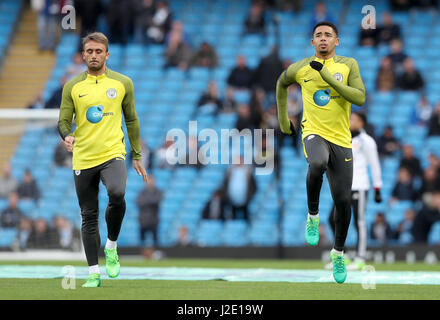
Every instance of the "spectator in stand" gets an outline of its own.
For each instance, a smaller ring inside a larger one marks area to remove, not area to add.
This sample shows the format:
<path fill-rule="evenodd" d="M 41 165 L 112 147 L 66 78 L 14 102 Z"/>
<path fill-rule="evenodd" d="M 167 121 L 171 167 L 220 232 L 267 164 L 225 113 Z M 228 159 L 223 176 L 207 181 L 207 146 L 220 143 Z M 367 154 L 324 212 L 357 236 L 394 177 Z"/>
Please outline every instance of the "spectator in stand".
<path fill-rule="evenodd" d="M 50 228 L 46 220 L 41 217 L 34 222 L 34 226 L 28 239 L 27 244 L 27 248 L 38 249 L 53 249 L 59 247 L 59 238 L 56 230 Z"/>
<path fill-rule="evenodd" d="M 107 7 L 107 23 L 109 31 L 108 32 L 108 38 L 110 43 L 117 43 L 122 45 L 126 45 L 129 39 L 130 25 L 134 20 L 135 15 L 134 11 L 134 7 L 132 1 L 109 0 Z"/>
<path fill-rule="evenodd" d="M 143 246 L 147 235 L 145 234 L 151 233 L 153 240 L 153 249 L 149 248 L 145 248 L 144 251 L 149 251 L 144 253 L 147 257 L 152 255 L 154 250 L 158 247 L 158 230 L 157 230 L 159 222 L 159 210 L 160 204 L 162 200 L 162 191 L 157 188 L 155 184 L 155 177 L 150 176 L 147 182 L 145 187 L 139 194 L 137 198 L 136 203 L 139 209 L 140 240 Z"/>
<path fill-rule="evenodd" d="M 235 162 L 236 164 L 231 165 L 227 172 L 222 192 L 225 196 L 225 203 L 232 209 L 232 218 L 237 220 L 240 216 L 240 212 L 243 219 L 248 221 L 249 217 L 248 212 L 248 206 L 256 191 L 256 183 L 253 174 L 253 166 L 245 165 L 243 159 L 240 155 Z"/>
<path fill-rule="evenodd" d="M 440 136 L 440 102 L 437 102 L 434 109 L 430 119 L 429 121 L 428 132 L 428 136 Z"/>
<path fill-rule="evenodd" d="M 67 67 L 65 77 L 66 75 L 66 81 L 68 81 L 87 70 L 87 68 L 82 58 L 82 54 L 79 52 L 75 54 L 73 58 L 73 63 L 71 64 Z"/>
<path fill-rule="evenodd" d="M 9 194 L 8 201 L 8 207 L 2 210 L 1 215 L 0 214 L 1 227 L 6 228 L 16 228 L 19 224 L 20 220 L 23 216 L 23 212 L 18 208 L 19 198 L 17 192 L 13 192 Z"/>
<path fill-rule="evenodd" d="M 301 90 L 300 86 L 298 84 L 294 84 L 288 87 L 288 98 L 287 102 L 288 114 L 289 118 L 292 122 L 294 126 L 295 127 L 299 127 L 300 118 L 302 111 L 303 107 L 303 103 L 302 99 Z"/>
<path fill-rule="evenodd" d="M 390 0 L 390 3 L 392 11 L 409 11 L 410 7 L 411 8 L 413 0 Z"/>
<path fill-rule="evenodd" d="M 423 89 L 424 85 L 424 81 L 419 71 L 415 68 L 413 59 L 407 58 L 404 62 L 404 67 L 402 75 L 399 77 L 398 81 L 399 87 L 403 90 L 411 91 L 412 90 L 419 90 Z"/>
<path fill-rule="evenodd" d="M 420 188 L 417 193 L 417 200 L 421 200 L 426 203 L 428 203 L 431 196 L 433 192 L 438 191 L 440 191 L 440 177 L 438 174 L 437 168 L 432 166 L 430 166 L 425 169 L 423 176 L 422 184 Z"/>
<path fill-rule="evenodd" d="M 420 161 L 414 154 L 414 150 L 412 146 L 412 145 L 407 144 L 402 147 L 402 151 L 403 155 L 400 163 L 400 167 L 404 167 L 408 169 L 411 175 L 415 178 L 421 178 L 423 172 Z"/>
<path fill-rule="evenodd" d="M 192 246 L 192 243 L 191 238 L 189 234 L 189 230 L 187 226 L 183 225 L 182 225 L 178 228 L 177 233 L 178 231 L 177 238 L 177 244 L 175 245 L 184 247 L 188 246 Z"/>
<path fill-rule="evenodd" d="M 38 6 L 33 6 L 33 10 L 38 11 L 38 17 L 37 24 L 38 28 L 39 44 L 39 51 L 47 50 L 54 51 L 57 40 L 57 32 L 60 19 L 61 15 L 61 8 L 62 0 L 43 0 L 38 2 L 33 2 L 33 4 L 38 4 Z"/>
<path fill-rule="evenodd" d="M 335 20 L 332 14 L 328 11 L 325 3 L 323 2 L 318 2 L 317 4 L 316 2 L 314 13 L 310 20 L 309 25 L 310 33 L 313 29 L 316 24 L 323 21 L 327 21 L 335 24 Z"/>
<path fill-rule="evenodd" d="M 422 207 L 422 208 L 418 213 L 415 218 L 412 230 L 412 234 L 416 243 L 427 243 L 428 237 L 431 230 L 432 225 L 436 222 L 440 220 L 440 191 L 436 191 L 432 193 L 430 201 Z"/>
<path fill-rule="evenodd" d="M 378 212 L 375 220 L 372 224 L 370 230 L 370 234 L 371 238 L 378 241 L 381 245 L 385 245 L 386 244 L 388 240 L 392 238 L 392 231 L 389 225 L 385 219 L 384 213 Z"/>
<path fill-rule="evenodd" d="M 26 217 L 22 217 L 20 220 L 18 228 L 17 241 L 18 247 L 21 251 L 22 250 L 26 249 L 28 240 L 31 233 L 32 232 L 33 224 L 32 220 Z"/>
<path fill-rule="evenodd" d="M 165 39 L 164 41 L 166 46 L 168 46 L 170 40 L 173 35 L 178 35 L 182 42 L 191 47 L 192 45 L 191 39 L 189 34 L 188 33 L 184 31 L 184 26 L 182 22 L 178 20 L 177 21 L 173 21 L 171 27 L 170 31 L 166 34 Z"/>
<path fill-rule="evenodd" d="M 403 52 L 403 45 L 401 40 L 399 39 L 394 39 L 390 41 L 390 52 L 387 56 L 391 61 L 392 67 L 395 74 L 397 78 L 399 78 L 403 72 L 405 59 L 406 60 L 409 56 Z"/>
<path fill-rule="evenodd" d="M 64 141 L 60 140 L 55 150 L 54 157 L 54 161 L 57 166 L 71 168 L 72 166 L 72 156 L 73 156 L 71 152 L 68 152 L 64 145 Z"/>
<path fill-rule="evenodd" d="M 394 186 L 392 192 L 392 197 L 390 201 L 392 203 L 400 200 L 405 201 L 412 201 L 416 195 L 413 184 L 413 178 L 409 170 L 405 167 L 401 167 L 398 171 L 396 184 Z"/>
<path fill-rule="evenodd" d="M 377 73 L 376 80 L 376 90 L 383 92 L 387 92 L 392 90 L 395 88 L 395 84 L 396 80 L 395 77 L 395 73 L 393 69 L 391 59 L 388 57 L 383 57 L 381 60 L 380 66 Z"/>
<path fill-rule="evenodd" d="M 6 199 L 9 195 L 10 193 L 15 192 L 17 191 L 18 185 L 18 181 L 12 176 L 11 171 L 11 167 L 9 163 L 5 163 L 2 176 L 0 179 L 0 198 Z"/>
<path fill-rule="evenodd" d="M 153 24 L 153 18 L 156 12 L 156 8 L 154 0 L 138 0 L 136 4 L 135 32 L 135 39 L 137 43 L 142 44 L 148 44 L 150 40 L 148 34 L 148 30 Z"/>
<path fill-rule="evenodd" d="M 67 219 L 63 216 L 59 215 L 52 218 L 54 229 L 56 235 L 56 239 L 59 239 L 58 247 L 74 251 L 79 251 L 81 248 L 81 235 L 79 230 Z"/>
<path fill-rule="evenodd" d="M 45 108 L 45 102 L 43 98 L 43 94 L 42 91 L 41 91 L 36 94 L 34 101 L 31 102 L 27 107 L 27 108 L 32 109 L 41 109 Z"/>
<path fill-rule="evenodd" d="M 270 106 L 268 103 L 266 94 L 263 88 L 257 87 L 258 88 L 254 88 L 251 92 L 250 100 L 249 101 L 251 109 L 251 112 L 256 113 L 258 113 L 258 117 L 261 118 L 264 112 L 270 108 Z"/>
<path fill-rule="evenodd" d="M 413 226 L 415 218 L 415 213 L 413 209 L 409 209 L 405 211 L 405 215 L 403 220 L 399 223 L 394 231 L 393 235 L 393 239 L 402 241 L 407 244 L 411 243 L 413 241 L 413 237 L 411 233 L 411 230 Z"/>
<path fill-rule="evenodd" d="M 218 64 L 218 58 L 217 54 L 215 50 L 209 43 L 205 42 L 203 42 L 200 47 L 194 54 L 191 60 L 191 66 L 200 67 L 215 68 Z"/>
<path fill-rule="evenodd" d="M 437 0 L 415 0 L 411 2 L 413 8 L 420 10 L 431 10 L 435 13 L 439 12 L 438 11 L 439 1 Z"/>
<path fill-rule="evenodd" d="M 250 106 L 246 104 L 240 104 L 238 107 L 238 117 L 235 125 L 236 129 L 240 131 L 244 129 L 251 129 L 251 130 L 259 128 L 259 123 L 256 122 L 256 119 L 253 118 Z"/>
<path fill-rule="evenodd" d="M 255 86 L 263 88 L 265 91 L 269 104 L 276 104 L 276 99 L 275 95 L 276 89 L 276 84 L 279 76 L 284 70 L 284 65 L 282 61 L 279 56 L 278 48 L 275 44 L 272 49 L 271 53 L 267 56 L 262 59 L 259 64 L 255 71 L 254 76 L 254 82 Z"/>
<path fill-rule="evenodd" d="M 169 169 L 173 168 L 174 165 L 169 162 L 167 158 L 167 154 L 174 155 L 175 151 L 176 151 L 176 147 L 173 141 L 169 140 L 166 140 L 162 146 L 156 151 L 155 156 L 155 162 L 158 168 L 165 169 Z"/>
<path fill-rule="evenodd" d="M 392 40 L 401 38 L 401 34 L 400 27 L 399 25 L 394 23 L 393 20 L 392 16 L 390 12 L 384 12 L 382 15 L 382 23 L 378 28 L 377 36 L 377 40 L 378 44 L 384 44 L 388 45 Z"/>
<path fill-rule="evenodd" d="M 265 28 L 264 5 L 260 2 L 254 2 L 249 10 L 249 13 L 245 21 L 245 29 L 244 33 L 247 34 L 260 34 L 264 36 L 266 32 L 265 33 Z"/>
<path fill-rule="evenodd" d="M 225 113 L 229 113 L 236 112 L 237 110 L 237 102 L 235 101 L 234 94 L 235 93 L 234 89 L 229 87 L 229 88 L 226 89 L 224 100 L 223 98 L 222 103 L 221 111 Z"/>
<path fill-rule="evenodd" d="M 415 108 L 412 115 L 412 123 L 421 126 L 428 126 L 433 110 L 432 106 L 425 95 L 423 95 L 420 99 Z"/>
<path fill-rule="evenodd" d="M 222 101 L 220 98 L 220 94 L 219 94 L 217 85 L 215 81 L 210 81 L 207 89 L 202 95 L 199 100 L 197 104 L 199 110 L 197 111 L 205 114 L 208 113 L 218 113 L 218 112 L 222 107 Z"/>
<path fill-rule="evenodd" d="M 394 135 L 393 129 L 391 126 L 387 126 L 384 131 L 382 135 L 378 140 L 378 147 L 379 155 L 382 157 L 386 157 L 394 155 L 396 152 L 400 151 L 401 146 L 399 141 L 398 140 Z"/>
<path fill-rule="evenodd" d="M 377 44 L 377 36 L 378 30 L 379 29 L 375 28 L 364 29 L 362 25 L 359 33 L 358 44 L 359 46 L 368 47 L 375 47 Z"/>
<path fill-rule="evenodd" d="M 296 13 L 300 12 L 302 8 L 302 0 L 276 0 L 275 3 L 277 9 L 280 10 L 287 12 L 292 12 L 292 11 Z"/>
<path fill-rule="evenodd" d="M 101 4 L 101 0 L 75 0 L 74 4 L 77 16 L 80 18 L 81 24 L 81 38 L 85 36 L 89 33 L 94 32 L 98 29 L 98 25 L 99 17 L 100 13 L 104 11 L 104 9 Z"/>
<path fill-rule="evenodd" d="M 434 153 L 430 153 L 428 156 L 428 167 L 432 167 L 437 173 L 437 177 L 440 178 L 440 158 L 435 155 Z"/>
<path fill-rule="evenodd" d="M 151 41 L 155 43 L 162 44 L 166 41 L 166 36 L 170 31 L 172 27 L 172 14 L 168 6 L 167 2 L 161 1 L 157 3 L 156 9 L 149 25 L 147 25 L 148 28 L 146 29 L 147 41 L 149 42 Z M 148 23 L 148 17 L 147 20 Z"/>
<path fill-rule="evenodd" d="M 236 59 L 236 65 L 231 71 L 229 75 L 227 80 L 227 84 L 235 89 L 241 90 L 244 89 L 251 89 L 253 82 L 253 72 L 247 65 L 246 58 L 240 54 Z"/>
<path fill-rule="evenodd" d="M 29 199 L 37 202 L 40 197 L 40 191 L 38 185 L 29 169 L 26 169 L 23 178 L 22 182 L 19 185 L 17 191 L 20 200 L 25 199 Z"/>
<path fill-rule="evenodd" d="M 45 108 L 48 109 L 59 109 L 60 107 L 62 96 L 63 89 L 64 85 L 67 81 L 67 77 L 65 76 L 63 76 L 60 80 L 60 85 L 57 90 L 54 91 L 49 99 L 45 104 Z"/>
<path fill-rule="evenodd" d="M 211 199 L 206 205 L 202 213 L 202 219 L 209 220 L 223 220 L 225 219 L 224 212 L 224 198 L 221 189 L 215 191 Z"/>
<path fill-rule="evenodd" d="M 167 61 L 165 67 L 165 68 L 172 67 L 177 67 L 182 70 L 186 70 L 188 68 L 192 54 L 192 50 L 189 45 L 184 42 L 181 34 L 177 33 L 171 33 L 165 55 Z"/>
<path fill-rule="evenodd" d="M 264 110 L 268 109 L 268 107 L 266 103 L 266 95 L 263 89 L 259 88 L 256 88 L 256 89 L 252 91 L 249 104 L 250 107 L 251 117 L 255 127 L 260 129 L 263 118 L 263 116 Z"/>

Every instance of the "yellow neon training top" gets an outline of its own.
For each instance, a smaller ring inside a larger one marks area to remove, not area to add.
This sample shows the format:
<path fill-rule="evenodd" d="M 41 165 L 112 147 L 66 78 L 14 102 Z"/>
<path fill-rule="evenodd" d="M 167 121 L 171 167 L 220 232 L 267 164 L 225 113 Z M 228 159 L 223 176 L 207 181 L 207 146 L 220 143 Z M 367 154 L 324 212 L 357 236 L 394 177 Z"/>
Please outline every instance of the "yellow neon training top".
<path fill-rule="evenodd" d="M 58 126 L 59 133 L 63 139 L 69 135 L 73 135 L 75 139 L 73 151 L 73 170 L 82 170 L 97 166 L 115 157 L 121 157 L 125 159 L 126 152 L 122 124 L 122 114 L 124 114 L 125 121 L 134 159 L 141 159 L 139 120 L 135 108 L 133 83 L 130 78 L 106 68 L 105 73 L 99 76 L 92 76 L 85 71 L 65 84 L 63 91 Z M 77 129 L 71 134 L 73 114 Z"/>
<path fill-rule="evenodd" d="M 287 113 L 287 87 L 296 82 L 301 86 L 303 101 L 303 114 L 301 124 L 303 139 L 311 134 L 316 134 L 333 143 L 342 147 L 351 148 L 351 135 L 349 127 L 349 119 L 351 111 L 351 104 L 362 105 L 365 101 L 365 87 L 360 74 L 358 65 L 355 59 L 336 55 L 330 59 L 324 60 L 312 56 L 299 61 L 291 65 L 280 75 L 277 85 L 277 100 L 278 114 L 281 130 L 286 133 L 290 133 L 290 125 Z M 310 62 L 315 60 L 324 64 L 320 72 L 310 67 Z"/>

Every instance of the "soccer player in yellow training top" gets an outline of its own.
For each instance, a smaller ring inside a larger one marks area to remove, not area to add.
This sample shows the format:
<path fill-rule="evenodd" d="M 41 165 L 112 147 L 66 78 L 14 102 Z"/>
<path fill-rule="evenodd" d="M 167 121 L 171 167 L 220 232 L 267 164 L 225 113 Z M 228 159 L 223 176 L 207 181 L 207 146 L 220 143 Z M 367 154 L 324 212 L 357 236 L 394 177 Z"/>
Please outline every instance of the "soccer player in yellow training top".
<path fill-rule="evenodd" d="M 98 218 L 99 212 L 98 201 L 99 184 L 101 180 L 106 187 L 109 200 L 105 215 L 107 225 L 108 237 L 105 245 L 106 271 L 109 277 L 119 276 L 120 266 L 116 244 L 126 208 L 125 193 L 127 175 L 125 163 L 126 152 L 122 124 L 122 113 L 124 116 L 133 156 L 133 167 L 146 182 L 147 174 L 141 160 L 139 120 L 135 108 L 133 83 L 131 79 L 106 67 L 106 62 L 109 57 L 108 40 L 104 34 L 96 32 L 83 37 L 83 58 L 87 66 L 87 70 L 66 83 L 63 89 L 58 125 L 58 129 L 67 150 L 73 153 L 73 169 L 75 186 L 82 217 L 81 233 L 87 261 L 89 266 L 89 277 L 83 287 L 101 287 L 101 282 L 98 261 L 98 252 L 100 245 L 100 238 L 98 226 Z M 72 118 L 75 114 L 76 129 L 72 134 Z"/>
<path fill-rule="evenodd" d="M 324 172 L 326 172 L 333 200 L 336 208 L 335 217 L 335 237 L 333 249 L 330 254 L 333 264 L 333 275 L 336 282 L 343 283 L 347 275 L 344 260 L 343 252 L 351 215 L 351 190 L 353 174 L 353 167 L 351 137 L 349 122 L 352 103 L 361 106 L 365 103 L 366 92 L 356 60 L 352 58 L 335 55 L 335 47 L 339 45 L 338 30 L 334 24 L 327 22 L 320 22 L 314 28 L 311 42 L 315 49 L 315 54 L 291 65 L 279 77 L 276 90 L 278 114 L 281 131 L 286 134 L 296 134 L 295 129 L 288 117 L 287 106 L 288 87 L 293 83 L 297 83 L 301 86 L 303 99 L 303 114 L 301 122 L 303 149 L 309 165 L 306 182 L 308 203 L 308 214 L 305 233 L 306 241 L 309 245 L 316 246 L 319 240 L 319 218 L 318 211 L 320 194 Z"/>

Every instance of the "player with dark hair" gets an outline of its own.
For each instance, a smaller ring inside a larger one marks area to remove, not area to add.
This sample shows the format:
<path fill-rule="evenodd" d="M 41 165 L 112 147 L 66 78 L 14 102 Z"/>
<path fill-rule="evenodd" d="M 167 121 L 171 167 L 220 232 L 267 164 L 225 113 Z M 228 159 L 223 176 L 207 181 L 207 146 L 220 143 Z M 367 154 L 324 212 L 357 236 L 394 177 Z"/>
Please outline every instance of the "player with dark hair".
<path fill-rule="evenodd" d="M 106 62 L 109 57 L 107 37 L 103 34 L 96 32 L 83 37 L 83 58 L 87 66 L 87 70 L 66 83 L 63 89 L 58 125 L 58 129 L 67 150 L 73 153 L 73 166 L 74 180 L 82 218 L 82 239 L 89 268 L 89 277 L 83 287 L 101 287 L 101 282 L 98 261 L 98 252 L 100 245 L 100 238 L 98 226 L 98 217 L 99 213 L 98 200 L 99 184 L 101 180 L 106 187 L 109 200 L 105 216 L 107 225 L 108 237 L 105 247 L 106 271 L 109 277 L 117 277 L 121 269 L 117 253 L 117 240 L 126 208 L 125 191 L 127 176 L 125 162 L 126 151 L 122 126 L 122 114 L 124 116 L 133 156 L 133 167 L 146 182 L 147 174 L 141 160 L 139 120 L 135 108 L 133 83 L 131 79 L 106 67 Z M 72 133 L 72 118 L 75 114 L 76 130 Z"/>
<path fill-rule="evenodd" d="M 288 87 L 293 83 L 297 83 L 302 87 L 303 105 L 303 116 L 301 121 L 302 137 L 304 153 L 309 165 L 306 184 L 307 185 L 308 213 L 305 235 L 307 244 L 315 246 L 319 243 L 319 199 L 324 173 L 326 173 L 335 205 L 335 239 L 333 248 L 330 254 L 333 264 L 333 275 L 336 282 L 341 283 L 345 281 L 347 273 L 344 261 L 344 248 L 351 217 L 351 190 L 353 174 L 353 162 L 351 138 L 349 123 L 352 103 L 361 106 L 365 103 L 366 92 L 356 60 L 352 58 L 335 55 L 335 47 L 339 45 L 338 31 L 336 26 L 329 22 L 319 22 L 313 29 L 313 37 L 311 42 L 315 49 L 315 54 L 291 65 L 280 76 L 277 82 L 277 98 L 278 116 L 282 132 L 286 134 L 296 134 L 296 130 L 288 117 L 287 106 Z"/>

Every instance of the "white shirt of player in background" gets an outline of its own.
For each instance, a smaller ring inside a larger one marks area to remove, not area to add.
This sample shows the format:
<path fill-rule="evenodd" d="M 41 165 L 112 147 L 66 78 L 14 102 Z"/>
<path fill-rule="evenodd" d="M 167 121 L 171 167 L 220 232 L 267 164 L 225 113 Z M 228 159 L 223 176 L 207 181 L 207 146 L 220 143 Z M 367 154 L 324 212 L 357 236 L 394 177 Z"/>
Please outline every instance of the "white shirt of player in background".
<path fill-rule="evenodd" d="M 353 166 L 353 176 L 352 191 L 365 191 L 370 189 L 370 184 L 368 172 L 368 164 L 370 167 L 374 188 L 382 188 L 382 183 L 381 170 L 376 143 L 374 139 L 366 133 L 364 129 L 360 129 L 360 134 L 352 138 Z"/>

